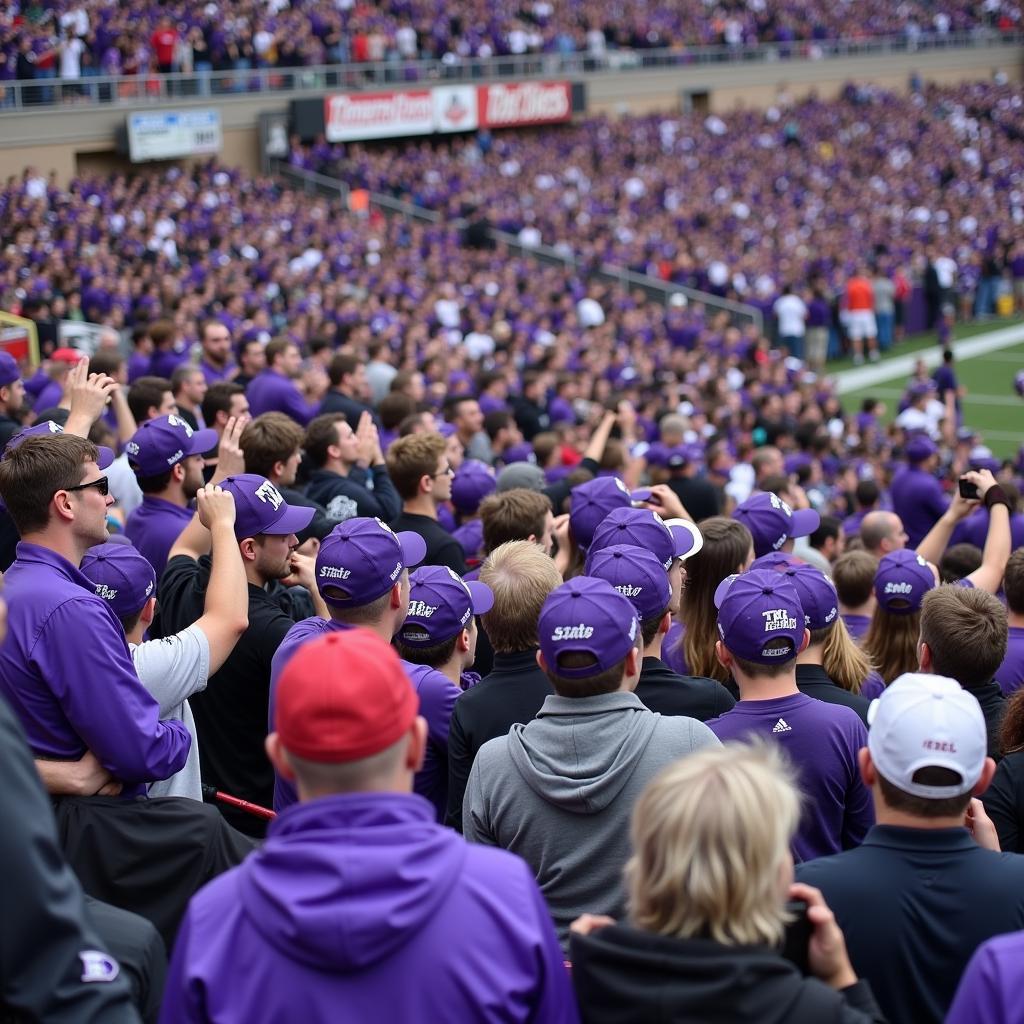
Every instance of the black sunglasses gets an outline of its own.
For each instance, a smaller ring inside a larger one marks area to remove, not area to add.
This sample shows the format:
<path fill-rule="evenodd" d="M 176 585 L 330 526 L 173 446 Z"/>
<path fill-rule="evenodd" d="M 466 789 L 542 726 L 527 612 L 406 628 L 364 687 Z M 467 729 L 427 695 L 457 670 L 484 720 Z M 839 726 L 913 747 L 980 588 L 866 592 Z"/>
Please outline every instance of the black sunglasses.
<path fill-rule="evenodd" d="M 63 488 L 67 492 L 79 491 L 95 487 L 103 497 L 109 495 L 109 480 L 107 476 L 103 476 L 94 480 L 71 487 Z"/>

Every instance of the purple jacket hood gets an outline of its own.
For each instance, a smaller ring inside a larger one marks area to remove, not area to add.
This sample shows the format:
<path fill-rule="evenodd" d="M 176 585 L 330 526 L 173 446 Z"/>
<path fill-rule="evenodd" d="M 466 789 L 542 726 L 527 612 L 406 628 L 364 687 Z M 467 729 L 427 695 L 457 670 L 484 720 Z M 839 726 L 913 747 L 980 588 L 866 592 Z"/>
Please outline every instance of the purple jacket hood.
<path fill-rule="evenodd" d="M 363 793 L 322 798 L 290 807 L 270 826 L 267 845 L 250 857 L 240 875 L 240 895 L 253 927 L 284 956 L 319 970 L 356 972 L 392 954 L 419 931 L 419 926 L 437 913 L 460 876 L 467 848 L 460 836 L 435 824 L 433 806 L 420 796 L 384 793 Z"/>

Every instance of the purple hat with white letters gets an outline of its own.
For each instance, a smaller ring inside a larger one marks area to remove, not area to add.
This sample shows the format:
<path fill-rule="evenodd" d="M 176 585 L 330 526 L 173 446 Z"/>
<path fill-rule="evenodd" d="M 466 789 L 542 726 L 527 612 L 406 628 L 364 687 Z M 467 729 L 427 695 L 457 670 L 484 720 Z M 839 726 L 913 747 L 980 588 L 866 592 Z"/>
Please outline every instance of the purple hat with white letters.
<path fill-rule="evenodd" d="M 476 512 L 482 500 L 495 491 L 497 484 L 496 477 L 493 469 L 485 463 L 475 459 L 467 459 L 455 473 L 451 483 L 451 501 L 458 511 L 469 514 Z"/>
<path fill-rule="evenodd" d="M 650 497 L 650 489 L 643 489 L 631 492 L 618 477 L 598 477 L 572 488 L 570 503 L 570 527 L 577 544 L 584 549 L 588 548 L 598 527 L 611 512 L 619 508 L 628 508 L 634 500 L 643 501 Z"/>
<path fill-rule="evenodd" d="M 313 507 L 288 505 L 278 489 L 266 478 L 257 474 L 241 474 L 224 479 L 222 488 L 234 495 L 236 512 L 234 530 L 237 540 L 263 535 L 282 536 L 300 532 L 309 525 L 315 512 Z"/>
<path fill-rule="evenodd" d="M 929 563 L 914 551 L 909 549 L 900 549 L 887 554 L 881 559 L 875 576 L 874 591 L 878 604 L 891 613 L 899 615 L 911 614 L 919 610 L 925 594 L 936 586 L 935 576 Z"/>
<path fill-rule="evenodd" d="M 21 378 L 21 373 L 17 362 L 11 354 L 5 351 L 0 350 L 0 386 L 8 386 Z"/>
<path fill-rule="evenodd" d="M 12 436 L 5 447 L 5 451 L 13 450 L 29 437 L 53 434 L 65 434 L 64 428 L 52 420 L 46 420 L 23 429 Z M 113 462 L 116 454 L 109 448 L 104 446 L 97 446 L 98 453 L 96 461 L 99 469 L 103 470 L 108 468 Z"/>
<path fill-rule="evenodd" d="M 773 551 L 777 551 L 791 538 L 807 536 L 814 532 L 820 524 L 820 515 L 813 509 L 793 510 L 787 503 L 771 492 L 757 492 L 735 509 L 732 517 L 744 524 L 750 531 L 754 541 L 755 555 L 759 557 Z"/>
<path fill-rule="evenodd" d="M 781 570 L 781 574 L 795 587 L 804 611 L 806 628 L 812 631 L 824 629 L 835 623 L 838 618 L 838 596 L 834 584 L 821 570 L 809 564 L 804 563 L 787 567 Z"/>
<path fill-rule="evenodd" d="M 108 542 L 90 548 L 82 560 L 80 570 L 94 585 L 96 594 L 105 600 L 119 620 L 138 614 L 156 589 L 156 572 L 147 559 L 130 544 Z"/>
<path fill-rule="evenodd" d="M 209 429 L 194 431 L 184 419 L 174 414 L 155 418 L 142 424 L 125 447 L 129 463 L 138 477 L 154 477 L 166 472 L 187 457 L 207 452 L 218 445 L 219 439 L 215 430 Z"/>
<path fill-rule="evenodd" d="M 666 571 L 670 568 L 674 559 L 688 557 L 700 550 L 703 544 L 703 538 L 696 526 L 677 519 L 670 525 L 661 519 L 652 509 L 616 508 L 605 517 L 595 531 L 587 551 L 591 552 L 613 545 L 633 545 L 653 552 Z"/>
<path fill-rule="evenodd" d="M 658 557 L 649 550 L 628 544 L 618 544 L 590 550 L 586 565 L 587 576 L 607 581 L 620 593 L 631 601 L 642 623 L 663 615 L 671 602 L 671 588 L 668 575 Z"/>
<path fill-rule="evenodd" d="M 355 517 L 338 524 L 322 542 L 316 561 L 316 579 L 319 592 L 327 603 L 340 608 L 361 607 L 381 597 L 389 591 L 400 578 L 402 571 L 419 564 L 426 555 L 426 544 L 419 534 L 409 531 L 396 533 L 379 519 L 370 517 Z"/>
<path fill-rule="evenodd" d="M 592 677 L 616 666 L 638 644 L 639 624 L 633 604 L 605 580 L 581 576 L 567 581 L 549 594 L 541 611 L 538 622 L 539 643 L 549 674 L 575 679 Z M 582 666 L 572 667 L 561 665 L 558 659 L 569 653 L 590 654 L 594 660 Z"/>
<path fill-rule="evenodd" d="M 774 570 L 761 569 L 727 577 L 716 590 L 714 600 L 718 613 L 718 629 L 721 640 L 731 653 L 746 661 L 767 665 L 793 660 L 799 652 L 805 632 L 805 614 L 796 588 L 784 575 Z"/>
<path fill-rule="evenodd" d="M 494 596 L 490 587 L 478 581 L 465 581 L 446 566 L 421 566 L 410 574 L 409 606 L 406 618 L 398 633 L 398 640 L 411 646 L 428 648 L 446 643 L 468 626 L 474 616 L 488 612 L 493 606 Z"/>

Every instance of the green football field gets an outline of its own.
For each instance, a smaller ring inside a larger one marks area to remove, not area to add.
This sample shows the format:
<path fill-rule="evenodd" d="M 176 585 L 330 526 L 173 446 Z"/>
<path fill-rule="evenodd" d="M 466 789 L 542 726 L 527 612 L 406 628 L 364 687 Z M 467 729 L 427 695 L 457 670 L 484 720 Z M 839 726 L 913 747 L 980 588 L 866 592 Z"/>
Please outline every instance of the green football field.
<path fill-rule="evenodd" d="M 1013 385 L 1015 374 L 1024 368 L 1024 341 L 1009 347 L 957 360 L 955 367 L 960 384 L 968 391 L 963 403 L 964 423 L 980 432 L 995 455 L 1002 457 L 1015 455 L 1024 440 L 1024 399 L 1017 394 Z M 887 409 L 884 419 L 887 423 L 896 415 L 898 402 L 905 389 L 907 376 L 903 375 L 877 384 L 844 393 L 842 397 L 844 407 L 849 412 L 856 411 L 864 398 L 871 396 L 885 402 Z M 934 349 L 935 343 L 933 337 L 912 339 L 904 346 L 897 347 L 889 356 L 908 355 L 916 349 Z M 990 325 L 971 325 L 957 332 L 957 340 L 1009 326 L 1015 321 L 1001 321 Z"/>

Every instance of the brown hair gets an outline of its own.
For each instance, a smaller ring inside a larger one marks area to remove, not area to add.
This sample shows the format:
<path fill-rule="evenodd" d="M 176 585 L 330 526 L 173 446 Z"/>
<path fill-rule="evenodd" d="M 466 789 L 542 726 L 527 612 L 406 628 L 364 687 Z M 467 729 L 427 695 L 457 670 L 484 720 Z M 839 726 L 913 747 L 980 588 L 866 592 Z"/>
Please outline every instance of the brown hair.
<path fill-rule="evenodd" d="M 528 540 L 531 535 L 536 538 L 542 537 L 547 516 L 552 510 L 550 501 L 544 494 L 524 488 L 516 488 L 503 492 L 489 495 L 480 503 L 479 514 L 482 525 L 484 550 L 489 552 L 512 540 Z"/>
<path fill-rule="evenodd" d="M 390 392 L 383 396 L 377 406 L 377 410 L 382 425 L 385 430 L 396 430 L 405 419 L 416 412 L 416 404 L 412 398 L 401 392 Z"/>
<path fill-rule="evenodd" d="M 322 468 L 327 462 L 329 455 L 328 449 L 338 444 L 338 424 L 348 420 L 344 413 L 325 413 L 314 418 L 308 425 L 303 442 L 303 446 L 312 465 L 317 468 Z"/>
<path fill-rule="evenodd" d="M 277 412 L 268 412 L 257 417 L 247 424 L 238 440 L 244 456 L 246 472 L 270 478 L 276 463 L 285 462 L 301 447 L 304 435 L 302 428 L 287 415 Z"/>
<path fill-rule="evenodd" d="M 1004 755 L 1024 749 L 1024 689 L 1019 689 L 1007 699 L 999 734 L 999 751 Z"/>
<path fill-rule="evenodd" d="M 920 617 L 921 641 L 928 645 L 932 658 L 932 672 L 955 679 L 965 687 L 990 681 L 1005 658 L 1008 634 L 1006 610 L 994 596 L 981 590 L 951 585 L 942 585 L 928 592 L 923 599 Z"/>
<path fill-rule="evenodd" d="M 1004 572 L 1003 587 L 1008 609 L 1015 614 L 1024 615 L 1024 547 L 1015 550 L 1008 560 Z"/>
<path fill-rule="evenodd" d="M 139 378 L 130 386 L 127 396 L 127 401 L 131 412 L 139 425 L 149 419 L 149 412 L 150 408 L 158 409 L 162 403 L 164 394 L 172 390 L 170 381 L 165 378 L 153 376 L 144 376 Z"/>
<path fill-rule="evenodd" d="M 147 334 L 157 348 L 161 348 L 174 340 L 177 334 L 177 329 L 173 321 L 169 319 L 161 319 L 150 324 Z"/>
<path fill-rule="evenodd" d="M 687 560 L 685 589 L 681 612 L 681 618 L 685 628 L 682 645 L 687 668 L 692 675 L 710 677 L 724 683 L 729 677 L 727 670 L 719 663 L 715 653 L 715 644 L 719 638 L 717 630 L 717 613 L 713 599 L 715 590 L 725 577 L 737 571 L 745 562 L 753 542 L 751 533 L 743 523 L 721 516 L 704 519 L 699 525 L 704 541 L 702 550 Z"/>
<path fill-rule="evenodd" d="M 398 493 L 403 500 L 413 499 L 419 492 L 421 477 L 434 475 L 437 471 L 438 463 L 445 451 L 445 440 L 441 434 L 434 432 L 409 435 L 398 439 L 389 447 L 386 459 L 388 472 Z"/>
<path fill-rule="evenodd" d="M 245 395 L 245 389 L 233 381 L 217 381 L 209 386 L 201 402 L 201 409 L 204 420 L 208 426 L 213 427 L 217 414 L 223 412 L 226 416 L 230 416 L 232 405 L 232 400 L 235 395 Z"/>
<path fill-rule="evenodd" d="M 868 657 L 887 685 L 903 673 L 916 671 L 918 665 L 917 645 L 920 633 L 920 610 L 908 615 L 891 613 L 880 605 L 876 605 L 867 631 L 861 642 L 861 648 Z"/>
<path fill-rule="evenodd" d="M 596 657 L 589 652 L 575 651 L 568 651 L 559 655 L 555 666 L 548 665 L 546 673 L 556 693 L 560 696 L 575 699 L 616 692 L 621 686 L 625 670 L 625 658 L 611 667 L 591 676 L 582 678 L 570 678 L 559 675 L 555 669 L 576 669 L 596 663 Z"/>
<path fill-rule="evenodd" d="M 349 353 L 339 352 L 332 359 L 328 367 L 328 375 L 331 386 L 336 387 L 341 384 L 343 378 L 352 374 L 356 371 L 361 363 L 359 358 Z"/>
<path fill-rule="evenodd" d="M 45 528 L 50 519 L 50 502 L 57 491 L 77 486 L 85 476 L 84 463 L 98 459 L 98 449 L 92 442 L 71 434 L 43 434 L 28 437 L 16 448 L 8 448 L 0 462 L 0 494 L 20 536 Z"/>
<path fill-rule="evenodd" d="M 838 594 L 839 600 L 845 607 L 857 608 L 868 602 L 873 592 L 874 580 L 878 567 L 878 560 L 865 550 L 848 550 L 836 560 L 832 567 L 832 578 Z"/>
<path fill-rule="evenodd" d="M 298 347 L 294 341 L 286 337 L 279 337 L 270 341 L 265 348 L 266 363 L 267 367 L 273 367 L 276 359 L 290 347 Z"/>
<path fill-rule="evenodd" d="M 878 773 L 879 787 L 886 805 L 890 808 L 918 818 L 928 819 L 944 817 L 961 816 L 965 813 L 972 796 L 970 791 L 961 795 L 942 798 L 927 798 L 908 793 Z M 914 774 L 914 781 L 924 785 L 947 786 L 957 784 L 961 778 L 950 769 L 939 766 L 927 766 L 917 770 Z"/>
<path fill-rule="evenodd" d="M 514 541 L 501 545 L 492 552 L 480 572 L 480 581 L 488 585 L 494 594 L 493 608 L 479 618 L 496 654 L 529 650 L 538 646 L 537 624 L 542 607 L 549 594 L 560 585 L 562 581 L 552 559 L 535 544 L 527 541 Z"/>

